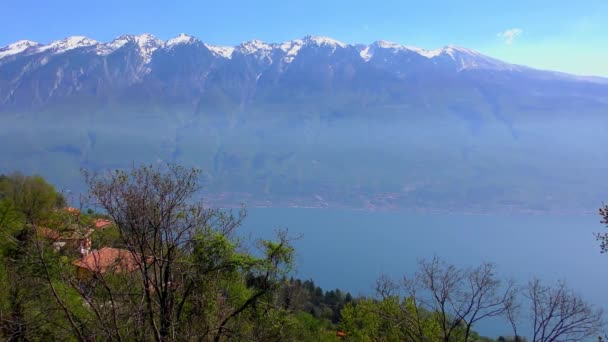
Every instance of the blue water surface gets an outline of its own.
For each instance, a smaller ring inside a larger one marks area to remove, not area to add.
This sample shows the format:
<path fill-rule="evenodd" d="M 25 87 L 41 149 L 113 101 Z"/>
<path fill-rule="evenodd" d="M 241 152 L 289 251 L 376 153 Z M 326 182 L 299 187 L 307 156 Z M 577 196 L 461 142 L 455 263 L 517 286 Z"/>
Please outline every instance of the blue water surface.
<path fill-rule="evenodd" d="M 325 290 L 338 288 L 362 295 L 373 295 L 374 282 L 382 274 L 398 280 L 405 275 L 413 275 L 421 258 L 431 258 L 436 255 L 457 266 L 475 266 L 484 261 L 494 262 L 501 277 L 514 279 L 523 285 L 535 276 L 547 283 L 566 280 L 568 285 L 590 302 L 608 309 L 608 297 L 603 286 L 608 282 L 608 256 L 601 254 L 593 233 L 604 230 L 597 215 L 564 216 L 560 215 L 486 215 L 374 212 L 327 209 L 281 208 L 249 209 L 242 231 L 248 237 L 269 238 L 278 229 L 288 229 L 291 236 L 300 237 L 293 242 L 297 251 L 295 275 L 300 278 L 311 278 Z M 475 327 L 482 334 L 493 337 L 511 334 L 506 322 L 492 320 Z"/>

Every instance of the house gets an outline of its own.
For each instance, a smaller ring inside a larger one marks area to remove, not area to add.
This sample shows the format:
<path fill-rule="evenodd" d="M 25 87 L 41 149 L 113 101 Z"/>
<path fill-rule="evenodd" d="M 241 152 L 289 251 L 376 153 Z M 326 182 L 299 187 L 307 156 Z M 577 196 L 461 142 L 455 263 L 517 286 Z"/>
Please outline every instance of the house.
<path fill-rule="evenodd" d="M 121 273 L 127 272 L 128 273 L 135 271 L 139 268 L 138 260 L 136 258 L 129 250 L 109 247 L 104 247 L 98 250 L 94 250 L 78 259 L 73 262 L 77 269 L 77 274 L 80 279 L 88 279 L 95 275 L 99 274 L 102 275 L 108 272 Z"/>
<path fill-rule="evenodd" d="M 98 218 L 94 220 L 93 225 L 95 229 L 103 229 L 108 227 L 112 225 L 113 223 L 113 222 L 107 219 Z"/>
<path fill-rule="evenodd" d="M 45 227 L 36 227 L 37 235 L 50 241 L 56 250 L 60 250 L 64 248 L 74 251 L 79 251 L 81 255 L 85 255 L 89 253 L 92 243 L 90 236 L 94 230 L 89 229 L 89 230 L 76 229 L 63 232 L 53 229 Z"/>

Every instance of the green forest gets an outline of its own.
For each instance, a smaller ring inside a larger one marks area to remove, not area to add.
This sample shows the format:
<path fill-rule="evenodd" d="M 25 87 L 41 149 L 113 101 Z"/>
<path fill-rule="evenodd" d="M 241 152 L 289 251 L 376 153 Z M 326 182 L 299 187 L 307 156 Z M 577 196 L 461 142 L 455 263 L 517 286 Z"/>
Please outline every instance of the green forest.
<path fill-rule="evenodd" d="M 201 199 L 200 171 L 175 165 L 143 166 L 103 173 L 82 172 L 89 191 L 77 200 L 69 199 L 40 176 L 17 173 L 0 175 L 0 341 L 340 341 L 571 341 L 602 340 L 604 324 L 602 311 L 584 300 L 564 282 L 549 285 L 533 278 L 526 284 L 518 284 L 499 276 L 493 263 L 485 263 L 469 268 L 457 267 L 438 257 L 420 261 L 418 272 L 399 279 L 384 277 L 376 280 L 375 293 L 366 297 L 353 295 L 342 289 L 323 290 L 311 279 L 295 279 L 293 237 L 286 231 L 277 231 L 274 239 L 245 243 L 239 235 L 239 228 L 246 217 L 246 209 L 230 210 L 206 207 Z M 510 335 L 485 337 L 476 332 L 479 323 L 489 319 L 502 320 L 511 331 Z M 599 234 L 602 252 L 608 248 L 608 237 Z M 599 209 L 604 223 L 608 223 L 607 207 Z"/>

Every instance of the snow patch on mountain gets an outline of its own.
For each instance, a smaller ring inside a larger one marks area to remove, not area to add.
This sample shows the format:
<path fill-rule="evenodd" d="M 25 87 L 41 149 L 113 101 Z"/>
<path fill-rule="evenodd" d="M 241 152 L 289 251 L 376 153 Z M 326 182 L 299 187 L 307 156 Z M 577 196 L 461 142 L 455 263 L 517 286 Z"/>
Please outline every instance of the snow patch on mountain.
<path fill-rule="evenodd" d="M 215 55 L 223 58 L 230 59 L 232 58 L 232 53 L 233 53 L 235 49 L 234 47 L 224 46 L 218 46 L 206 44 L 204 45 Z"/>
<path fill-rule="evenodd" d="M 373 44 L 381 48 L 390 49 L 396 49 L 398 50 L 402 48 L 402 46 L 397 43 L 387 41 L 383 40 L 378 40 L 380 41 L 377 41 Z"/>
<path fill-rule="evenodd" d="M 263 52 L 268 52 L 272 50 L 272 46 L 259 40 L 251 40 L 253 41 L 248 41 L 241 44 L 237 47 L 238 51 L 244 54 L 252 54 L 260 52 L 265 53 Z"/>
<path fill-rule="evenodd" d="M 365 46 L 359 53 L 361 57 L 361 58 L 367 62 L 373 57 L 373 52 L 371 47 L 369 46 Z"/>
<path fill-rule="evenodd" d="M 119 49 L 129 42 L 131 40 L 130 36 L 128 36 L 124 35 L 116 38 L 112 42 L 100 44 L 96 47 L 96 51 L 98 55 L 107 55 Z"/>
<path fill-rule="evenodd" d="M 284 62 L 289 63 L 291 63 L 297 55 L 299 51 L 302 47 L 304 45 L 304 41 L 297 39 L 299 40 L 294 40 L 281 43 L 278 47 L 285 55 L 283 58 Z"/>
<path fill-rule="evenodd" d="M 21 53 L 22 52 L 29 48 L 34 47 L 39 45 L 38 43 L 33 41 L 27 40 L 20 40 L 0 49 L 0 59 L 9 56 Z"/>
<path fill-rule="evenodd" d="M 270 63 L 272 63 L 272 59 L 271 57 L 272 51 L 274 46 L 270 44 L 265 43 L 259 40 L 248 41 L 243 43 L 236 47 L 235 51 L 247 55 L 253 55 L 257 57 L 261 61 L 266 60 Z"/>

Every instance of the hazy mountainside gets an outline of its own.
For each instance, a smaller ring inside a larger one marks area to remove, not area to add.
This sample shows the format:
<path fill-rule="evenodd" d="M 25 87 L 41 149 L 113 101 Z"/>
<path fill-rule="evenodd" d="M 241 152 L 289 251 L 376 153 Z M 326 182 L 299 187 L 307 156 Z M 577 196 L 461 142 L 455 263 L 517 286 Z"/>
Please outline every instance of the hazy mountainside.
<path fill-rule="evenodd" d="M 120 37 L 105 44 L 83 37 L 72 37 L 45 45 L 22 40 L 0 50 L 0 171 L 19 170 L 42 173 L 58 184 L 77 189 L 80 167 L 99 169 L 128 166 L 135 162 L 175 161 L 204 168 L 210 198 L 218 203 L 261 205 L 297 205 L 435 209 L 448 210 L 582 210 L 596 207 L 608 189 L 598 182 L 608 169 L 608 160 L 600 147 L 608 141 L 608 79 L 576 76 L 508 64 L 468 49 L 450 46 L 432 51 L 380 41 L 367 45 L 350 45 L 325 37 L 308 37 L 277 44 L 249 41 L 235 47 L 212 46 L 185 34 L 164 42 L 150 35 Z"/>

